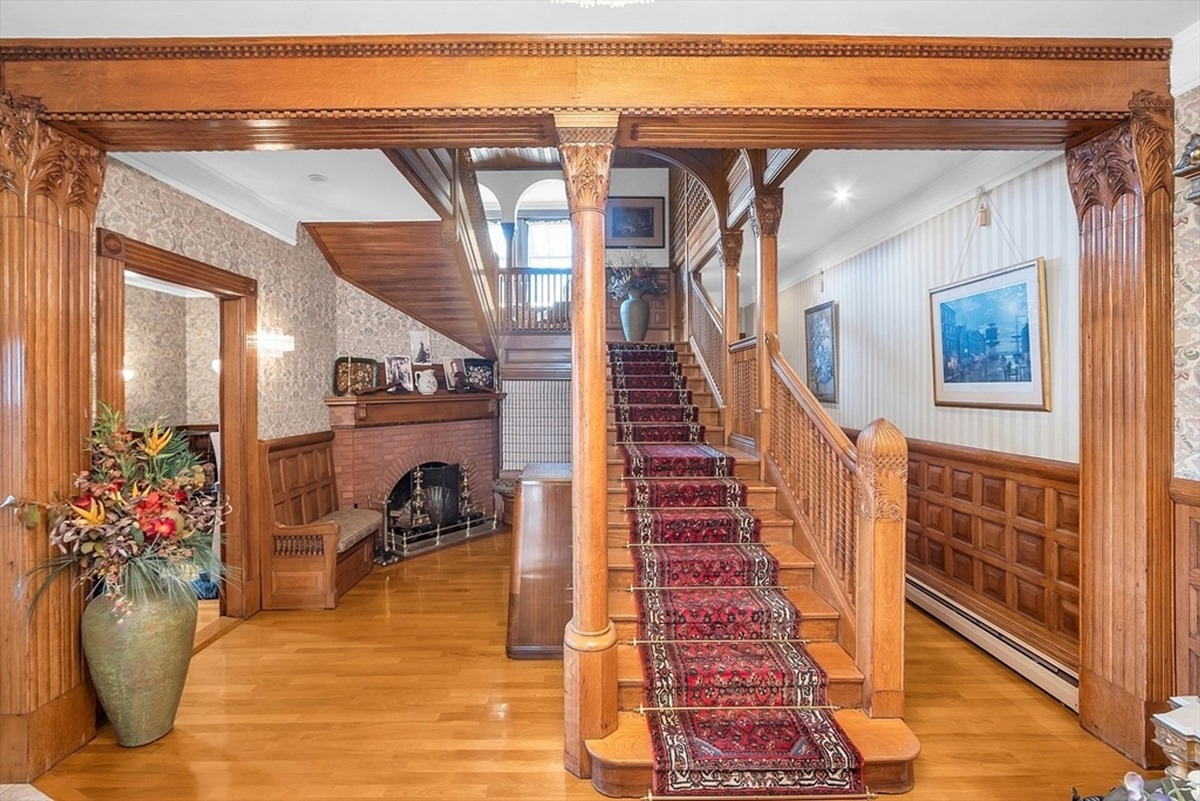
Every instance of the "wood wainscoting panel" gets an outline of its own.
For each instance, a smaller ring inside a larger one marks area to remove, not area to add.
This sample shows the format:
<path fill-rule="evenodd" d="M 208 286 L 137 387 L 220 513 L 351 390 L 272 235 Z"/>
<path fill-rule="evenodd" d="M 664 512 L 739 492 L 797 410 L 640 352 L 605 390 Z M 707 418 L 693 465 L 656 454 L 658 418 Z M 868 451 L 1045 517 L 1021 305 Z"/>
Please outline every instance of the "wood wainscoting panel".
<path fill-rule="evenodd" d="M 1200 693 L 1200 481 L 1177 478 L 1171 484 L 1171 494 L 1174 505 L 1175 572 L 1176 601 L 1175 605 L 1176 659 L 1176 695 L 1191 695 Z"/>
<path fill-rule="evenodd" d="M 907 527 L 907 572 L 912 576 L 954 600 L 993 625 L 1076 671 L 1079 665 L 1079 491 L 1078 466 L 1067 463 L 909 439 L 909 489 Z"/>

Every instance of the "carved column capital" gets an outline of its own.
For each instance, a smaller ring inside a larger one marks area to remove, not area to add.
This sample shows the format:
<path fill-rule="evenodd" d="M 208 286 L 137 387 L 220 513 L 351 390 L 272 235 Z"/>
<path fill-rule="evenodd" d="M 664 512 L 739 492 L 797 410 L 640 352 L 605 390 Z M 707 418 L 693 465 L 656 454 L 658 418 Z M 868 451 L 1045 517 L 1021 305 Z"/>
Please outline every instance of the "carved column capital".
<path fill-rule="evenodd" d="M 720 237 L 720 257 L 725 270 L 736 273 L 739 269 L 743 247 L 743 231 L 739 230 L 722 230 Z"/>
<path fill-rule="evenodd" d="M 48 198 L 62 218 L 71 207 L 77 207 L 88 217 L 94 216 L 101 192 L 105 161 L 103 152 L 74 138 L 63 134 L 39 122 L 37 116 L 41 104 L 36 99 L 5 94 L 0 96 L 0 193 L 13 193 L 22 215 L 32 208 L 32 201 L 39 196 Z"/>
<path fill-rule="evenodd" d="M 1144 91 L 1136 93 L 1131 104 L 1131 117 L 1128 121 L 1067 151 L 1068 179 L 1079 218 L 1083 220 L 1089 209 L 1096 206 L 1111 210 L 1119 199 L 1125 195 L 1136 194 L 1143 200 L 1158 191 L 1170 193 L 1172 186 L 1171 162 L 1173 157 L 1173 146 L 1171 141 L 1173 100 Z"/>
<path fill-rule="evenodd" d="M 569 209 L 572 213 L 583 210 L 604 210 L 607 197 L 616 132 L 616 127 L 558 128 L 559 147 L 567 189 Z"/>
<path fill-rule="evenodd" d="M 751 207 L 751 221 L 756 237 L 777 237 L 783 210 L 783 191 L 780 187 L 772 189 L 761 189 L 756 192 L 755 202 Z"/>

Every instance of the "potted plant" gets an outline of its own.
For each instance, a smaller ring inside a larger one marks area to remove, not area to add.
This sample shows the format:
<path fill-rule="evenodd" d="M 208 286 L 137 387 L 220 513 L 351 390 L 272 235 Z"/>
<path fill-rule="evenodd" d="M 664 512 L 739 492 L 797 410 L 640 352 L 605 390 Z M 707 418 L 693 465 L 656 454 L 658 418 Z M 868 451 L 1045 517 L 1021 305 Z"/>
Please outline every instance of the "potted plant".
<path fill-rule="evenodd" d="M 666 291 L 658 282 L 657 269 L 651 267 L 648 261 L 640 251 L 630 251 L 614 261 L 606 263 L 607 280 L 606 287 L 608 294 L 616 300 L 621 301 L 620 314 L 624 336 L 628 342 L 641 342 L 645 337 L 649 322 L 649 307 L 642 295 L 662 295 Z"/>
<path fill-rule="evenodd" d="M 220 507 L 214 494 L 205 491 L 206 475 L 181 435 L 157 424 L 142 432 L 126 430 L 120 414 L 102 405 L 88 440 L 92 467 L 75 478 L 75 493 L 68 501 L 50 502 L 9 498 L 0 506 L 15 509 L 26 526 L 34 527 L 46 518 L 51 544 L 59 553 L 29 572 L 42 580 L 31 601 L 35 604 L 48 584 L 68 572 L 90 591 L 82 622 L 83 648 L 97 693 L 121 745 L 133 747 L 158 739 L 172 728 L 190 660 L 197 615 L 197 597 L 193 581 L 204 574 L 213 579 L 222 573 L 212 539 Z"/>

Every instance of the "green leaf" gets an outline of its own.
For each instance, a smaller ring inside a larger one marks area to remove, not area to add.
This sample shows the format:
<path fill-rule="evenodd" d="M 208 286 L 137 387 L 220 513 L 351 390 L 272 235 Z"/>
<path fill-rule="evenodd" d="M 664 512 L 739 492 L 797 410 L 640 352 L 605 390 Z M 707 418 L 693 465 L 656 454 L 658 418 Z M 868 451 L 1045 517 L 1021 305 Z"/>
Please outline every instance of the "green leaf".
<path fill-rule="evenodd" d="M 39 507 L 30 505 L 24 508 L 19 514 L 19 518 L 23 525 L 29 528 L 35 528 L 41 521 L 42 516 Z"/>

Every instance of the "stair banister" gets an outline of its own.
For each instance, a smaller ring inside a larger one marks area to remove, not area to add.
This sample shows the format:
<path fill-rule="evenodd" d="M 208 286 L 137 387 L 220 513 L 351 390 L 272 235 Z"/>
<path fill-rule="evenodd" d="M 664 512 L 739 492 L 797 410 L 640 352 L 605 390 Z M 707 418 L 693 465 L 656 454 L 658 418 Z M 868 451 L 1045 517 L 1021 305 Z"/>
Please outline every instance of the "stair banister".
<path fill-rule="evenodd" d="M 907 496 L 907 442 L 896 427 L 884 419 L 874 421 L 860 433 L 856 447 L 820 404 L 781 355 L 776 337 L 767 342 L 772 378 L 771 418 L 774 436 L 764 459 L 796 518 L 799 542 L 823 568 L 818 590 L 843 614 L 846 631 L 838 634 L 840 643 L 851 653 L 864 677 L 864 705 L 872 717 L 901 717 L 904 709 L 904 531 Z"/>
<path fill-rule="evenodd" d="M 726 337 L 725 330 L 721 317 L 695 273 L 687 273 L 689 288 L 689 317 L 691 330 L 688 339 L 692 350 L 713 394 L 717 407 L 723 410 L 725 406 L 726 386 L 725 363 L 728 353 L 725 341 Z"/>

